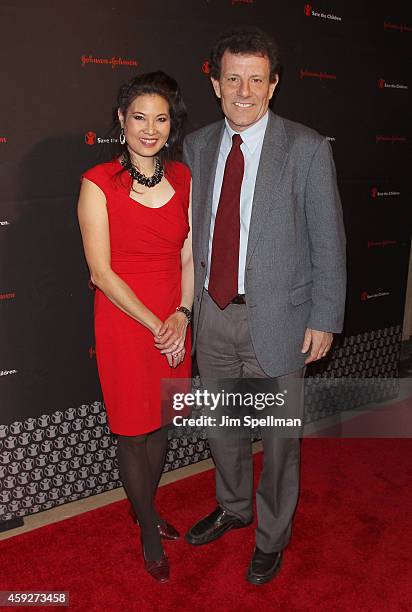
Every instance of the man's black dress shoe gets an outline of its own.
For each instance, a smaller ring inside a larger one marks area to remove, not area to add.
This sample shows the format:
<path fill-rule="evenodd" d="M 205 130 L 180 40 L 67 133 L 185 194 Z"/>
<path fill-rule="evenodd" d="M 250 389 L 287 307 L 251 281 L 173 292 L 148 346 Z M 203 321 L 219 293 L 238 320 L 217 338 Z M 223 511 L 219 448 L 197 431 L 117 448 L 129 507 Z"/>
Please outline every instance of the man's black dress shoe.
<path fill-rule="evenodd" d="M 251 524 L 252 521 L 245 523 L 219 506 L 211 513 L 199 521 L 186 533 L 185 538 L 191 545 L 201 545 L 209 543 L 217 539 L 222 536 L 231 529 L 237 529 L 246 527 Z"/>
<path fill-rule="evenodd" d="M 265 553 L 255 546 L 255 550 L 247 572 L 246 579 L 253 584 L 258 585 L 266 583 L 273 579 L 278 573 L 280 571 L 283 555 L 282 551 L 271 553 Z"/>

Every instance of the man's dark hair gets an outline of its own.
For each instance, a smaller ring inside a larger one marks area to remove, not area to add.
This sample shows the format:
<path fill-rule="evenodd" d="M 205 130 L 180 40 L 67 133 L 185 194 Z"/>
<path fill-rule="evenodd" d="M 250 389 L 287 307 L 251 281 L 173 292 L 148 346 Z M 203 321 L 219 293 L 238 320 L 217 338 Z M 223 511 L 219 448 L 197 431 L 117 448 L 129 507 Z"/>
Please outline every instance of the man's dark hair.
<path fill-rule="evenodd" d="M 225 50 L 234 54 L 263 56 L 268 58 L 270 65 L 270 82 L 274 82 L 280 70 L 280 59 L 278 46 L 273 37 L 258 28 L 247 28 L 234 30 L 224 33 L 216 42 L 211 51 L 210 58 L 210 76 L 217 80 L 220 78 L 221 66 L 221 60 Z"/>

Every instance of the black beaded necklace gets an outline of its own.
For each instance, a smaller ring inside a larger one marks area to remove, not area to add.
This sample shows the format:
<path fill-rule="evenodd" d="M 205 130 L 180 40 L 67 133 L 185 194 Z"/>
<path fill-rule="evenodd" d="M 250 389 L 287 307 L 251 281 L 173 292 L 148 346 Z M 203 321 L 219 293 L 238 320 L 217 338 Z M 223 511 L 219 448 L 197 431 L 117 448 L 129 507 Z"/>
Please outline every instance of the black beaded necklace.
<path fill-rule="evenodd" d="M 144 174 L 140 173 L 137 169 L 132 163 L 130 158 L 128 159 L 123 155 L 121 159 L 121 164 L 138 183 L 143 185 L 149 188 L 153 187 L 158 184 L 162 180 L 164 172 L 162 165 L 158 157 L 155 162 L 155 170 L 154 174 L 150 177 L 146 177 Z"/>

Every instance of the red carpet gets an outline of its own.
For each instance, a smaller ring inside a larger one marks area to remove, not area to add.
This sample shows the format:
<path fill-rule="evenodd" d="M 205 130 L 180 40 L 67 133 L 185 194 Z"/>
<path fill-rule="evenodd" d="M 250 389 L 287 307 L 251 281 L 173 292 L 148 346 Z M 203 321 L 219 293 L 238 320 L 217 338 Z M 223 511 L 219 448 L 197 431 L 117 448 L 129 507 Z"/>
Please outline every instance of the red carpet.
<path fill-rule="evenodd" d="M 309 437 L 372 438 L 412 438 L 412 398 L 408 398 L 385 406 L 376 405 L 371 409 L 367 407 L 363 410 L 359 410 L 359 414 L 354 413 L 352 417 L 348 420 L 345 419 L 345 414 L 343 411 L 341 422 L 308 436 Z"/>
<path fill-rule="evenodd" d="M 128 517 L 128 502 L 122 501 L 2 542 L 0 546 L 0 590 L 67 590 L 70 594 L 70 610 L 91 611 L 228 611 L 316 611 L 320 612 L 355 611 L 411 611 L 412 589 L 410 518 L 412 513 L 410 482 L 412 440 L 370 440 L 304 439 L 302 451 L 302 489 L 291 543 L 285 552 L 283 568 L 277 579 L 267 585 L 257 587 L 247 584 L 244 575 L 254 544 L 253 527 L 233 532 L 206 547 L 193 548 L 183 541 L 165 544 L 172 566 L 172 581 L 160 586 L 143 571 L 138 540 L 138 531 Z M 214 485 L 213 470 L 159 489 L 159 508 L 182 532 L 198 518 L 214 508 Z M 258 470 L 262 459 L 258 455 L 256 461 Z"/>

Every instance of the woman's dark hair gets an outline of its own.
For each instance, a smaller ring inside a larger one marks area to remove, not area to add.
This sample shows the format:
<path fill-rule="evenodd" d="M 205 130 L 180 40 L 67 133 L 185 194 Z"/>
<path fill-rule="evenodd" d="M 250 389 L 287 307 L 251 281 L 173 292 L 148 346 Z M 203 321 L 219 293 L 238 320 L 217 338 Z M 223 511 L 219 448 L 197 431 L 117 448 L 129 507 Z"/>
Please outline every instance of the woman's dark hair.
<path fill-rule="evenodd" d="M 118 93 L 117 102 L 117 106 L 126 118 L 127 111 L 132 102 L 138 97 L 142 95 L 148 94 L 152 95 L 156 94 L 162 97 L 168 102 L 171 124 L 170 134 L 168 140 L 168 146 L 161 149 L 157 155 L 160 159 L 163 165 L 168 160 L 172 160 L 177 158 L 180 152 L 183 138 L 183 126 L 186 116 L 186 108 L 182 98 L 181 92 L 177 82 L 163 71 L 156 71 L 137 76 L 121 86 Z M 114 153 L 118 155 L 122 152 L 128 160 L 129 154 L 126 143 L 122 146 L 119 140 L 121 127 L 117 114 L 117 108 L 113 110 L 114 125 L 113 134 L 117 141 Z"/>
<path fill-rule="evenodd" d="M 223 34 L 216 42 L 211 51 L 210 58 L 210 76 L 217 80 L 220 78 L 221 66 L 221 62 L 224 52 L 228 51 L 234 54 L 251 55 L 257 55 L 267 57 L 270 64 L 270 82 L 274 82 L 276 76 L 280 71 L 280 59 L 278 46 L 273 37 L 258 28 L 239 29 L 230 31 Z"/>

